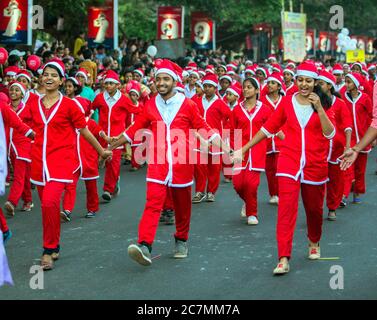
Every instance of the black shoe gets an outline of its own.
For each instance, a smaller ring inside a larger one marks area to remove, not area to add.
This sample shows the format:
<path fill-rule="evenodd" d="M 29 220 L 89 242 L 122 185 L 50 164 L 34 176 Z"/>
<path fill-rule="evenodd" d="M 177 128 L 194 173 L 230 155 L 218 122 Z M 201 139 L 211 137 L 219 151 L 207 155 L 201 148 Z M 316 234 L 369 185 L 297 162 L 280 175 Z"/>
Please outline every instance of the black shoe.
<path fill-rule="evenodd" d="M 165 217 L 165 222 L 164 220 L 165 225 L 174 225 L 175 223 L 175 212 L 172 210 L 166 210 Z"/>
<path fill-rule="evenodd" d="M 63 210 L 60 214 L 61 218 L 63 222 L 70 222 L 71 220 L 71 212 L 67 210 Z"/>
<path fill-rule="evenodd" d="M 95 214 L 97 213 L 89 211 L 86 215 L 85 218 L 89 218 L 87 219 L 93 218 L 97 215 Z"/>
<path fill-rule="evenodd" d="M 151 253 L 148 247 L 144 245 L 136 244 L 138 245 L 133 244 L 128 247 L 128 253 L 131 259 L 132 259 L 137 262 L 141 265 L 145 266 L 149 266 L 152 264 Z"/>
<path fill-rule="evenodd" d="M 123 164 L 126 165 L 126 166 L 131 164 L 131 161 L 129 160 L 125 160 Z"/>

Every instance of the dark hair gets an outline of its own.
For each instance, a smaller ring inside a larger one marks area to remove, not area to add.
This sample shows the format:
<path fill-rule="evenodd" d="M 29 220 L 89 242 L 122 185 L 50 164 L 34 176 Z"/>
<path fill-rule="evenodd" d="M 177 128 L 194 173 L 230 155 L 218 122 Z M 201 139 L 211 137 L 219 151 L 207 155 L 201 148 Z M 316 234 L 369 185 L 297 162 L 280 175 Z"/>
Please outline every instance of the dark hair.
<path fill-rule="evenodd" d="M 319 96 L 322 106 L 325 110 L 328 110 L 332 105 L 332 99 L 328 95 L 324 93 L 322 89 L 319 85 L 315 85 L 314 88 L 313 93 L 317 94 Z M 315 108 L 312 106 L 315 112 L 317 112 Z"/>
<path fill-rule="evenodd" d="M 83 89 L 84 88 L 80 85 L 78 85 L 70 79 L 69 78 L 67 79 L 66 80 L 67 83 L 68 81 L 71 82 L 74 87 L 75 95 L 75 96 L 80 95 Z"/>
<path fill-rule="evenodd" d="M 60 73 L 62 72 L 54 65 L 50 64 L 46 66 L 43 70 L 43 73 L 45 69 L 48 68 L 54 69 L 58 74 L 60 78 L 61 79 L 65 77 L 65 75 Z"/>
<path fill-rule="evenodd" d="M 337 92 L 333 86 L 332 86 L 330 91 L 332 95 L 338 98 L 342 99 L 342 98 L 339 92 Z"/>
<path fill-rule="evenodd" d="M 82 52 L 84 59 L 91 59 L 93 54 L 91 50 L 90 49 L 86 49 Z"/>
<path fill-rule="evenodd" d="M 258 81 L 254 78 L 248 77 L 243 81 L 243 86 L 245 83 L 245 82 L 249 81 L 255 89 L 259 89 L 260 91 L 260 86 Z M 259 98 L 260 94 L 257 94 L 257 100 L 259 100 Z"/>
<path fill-rule="evenodd" d="M 20 57 L 17 55 L 10 55 L 8 58 L 8 64 L 9 66 L 13 66 L 18 65 L 16 64 L 20 61 Z"/>

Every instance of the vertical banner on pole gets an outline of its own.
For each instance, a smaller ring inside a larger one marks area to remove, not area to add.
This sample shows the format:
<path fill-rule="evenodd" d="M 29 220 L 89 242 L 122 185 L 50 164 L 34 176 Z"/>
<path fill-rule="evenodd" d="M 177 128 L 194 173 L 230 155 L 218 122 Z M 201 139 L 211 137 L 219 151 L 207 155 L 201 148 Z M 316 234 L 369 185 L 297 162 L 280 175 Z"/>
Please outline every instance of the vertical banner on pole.
<path fill-rule="evenodd" d="M 31 13 L 32 1 L 30 0 L 0 0 L 0 43 L 5 44 L 24 44 L 31 45 L 32 28 L 30 28 L 32 17 L 31 18 L 32 11 Z"/>
<path fill-rule="evenodd" d="M 157 31 L 157 40 L 172 40 L 182 38 L 184 38 L 184 7 L 177 7 L 166 6 L 158 8 Z"/>
<path fill-rule="evenodd" d="M 297 13 L 289 12 L 282 12 L 282 27 L 284 43 L 284 60 L 291 60 L 297 62 L 303 61 L 306 55 L 306 14 Z"/>
<path fill-rule="evenodd" d="M 118 25 L 117 22 L 115 28 L 114 11 L 114 5 L 113 1 L 108 1 L 104 7 L 88 7 L 88 40 L 89 46 L 94 47 L 102 44 L 109 49 L 113 49 L 115 44 L 115 36 L 116 36 L 114 32 Z"/>
<path fill-rule="evenodd" d="M 197 49 L 216 50 L 216 43 L 215 24 L 213 20 L 205 13 L 201 12 L 193 12 L 191 16 L 191 41 L 193 49 Z"/>
<path fill-rule="evenodd" d="M 314 55 L 315 39 L 315 34 L 314 30 L 310 29 L 307 31 L 306 40 L 306 51 L 308 55 Z"/>

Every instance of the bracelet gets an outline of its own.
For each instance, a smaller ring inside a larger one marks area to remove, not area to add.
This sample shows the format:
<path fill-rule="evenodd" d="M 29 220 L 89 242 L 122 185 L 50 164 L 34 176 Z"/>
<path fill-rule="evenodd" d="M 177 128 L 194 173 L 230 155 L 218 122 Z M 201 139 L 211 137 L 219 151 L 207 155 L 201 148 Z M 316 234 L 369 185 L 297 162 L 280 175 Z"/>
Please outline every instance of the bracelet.
<path fill-rule="evenodd" d="M 360 153 L 359 149 L 358 151 L 355 147 L 351 148 L 351 149 L 357 153 Z"/>

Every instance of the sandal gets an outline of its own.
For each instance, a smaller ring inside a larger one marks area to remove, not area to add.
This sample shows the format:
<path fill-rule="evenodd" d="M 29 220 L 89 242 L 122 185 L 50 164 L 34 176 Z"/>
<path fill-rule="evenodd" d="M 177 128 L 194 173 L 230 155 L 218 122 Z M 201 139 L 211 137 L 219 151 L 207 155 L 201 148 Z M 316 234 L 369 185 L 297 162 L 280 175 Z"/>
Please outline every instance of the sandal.
<path fill-rule="evenodd" d="M 41 266 L 43 271 L 48 271 L 53 269 L 53 260 L 52 255 L 43 254 L 41 261 Z"/>
<path fill-rule="evenodd" d="M 276 275 L 282 275 L 288 273 L 290 270 L 289 264 L 288 262 L 282 263 L 284 262 L 279 262 L 276 268 L 274 269 L 273 274 Z"/>

